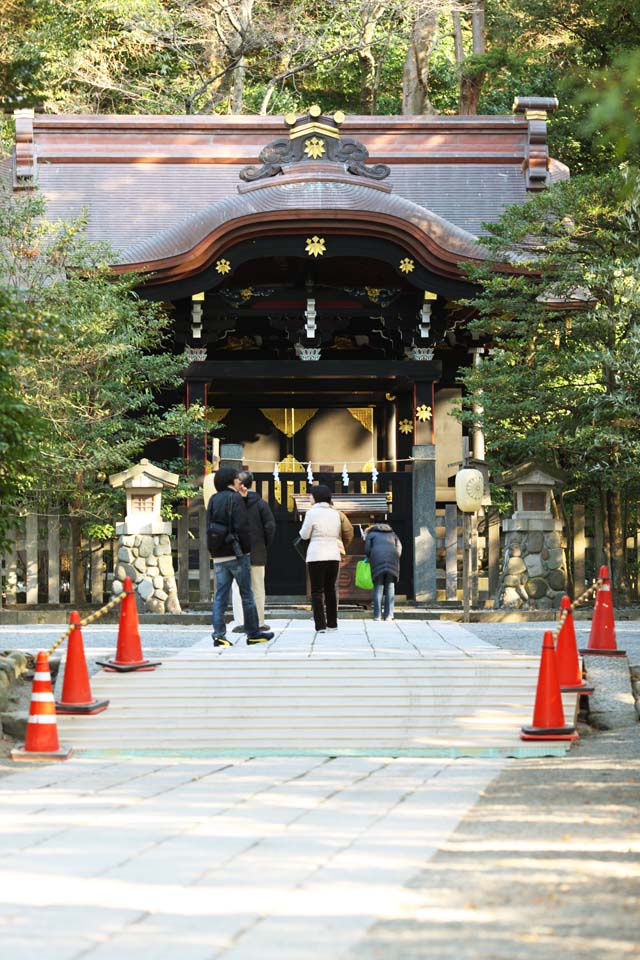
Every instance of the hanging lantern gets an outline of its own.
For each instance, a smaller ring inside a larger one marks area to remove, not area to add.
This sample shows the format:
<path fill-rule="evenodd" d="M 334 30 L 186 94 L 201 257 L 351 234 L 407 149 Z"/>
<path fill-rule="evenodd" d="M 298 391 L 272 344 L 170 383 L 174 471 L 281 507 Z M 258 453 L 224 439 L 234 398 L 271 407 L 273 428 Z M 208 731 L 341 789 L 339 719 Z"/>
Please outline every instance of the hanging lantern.
<path fill-rule="evenodd" d="M 307 472 L 307 479 L 309 484 L 312 485 L 314 484 L 314 477 L 313 475 L 311 462 L 308 463 Z"/>
<path fill-rule="evenodd" d="M 348 487 L 350 478 L 347 469 L 347 464 L 344 462 L 342 472 L 342 482 L 345 487 Z"/>
<path fill-rule="evenodd" d="M 476 512 L 481 508 L 484 489 L 484 481 L 483 474 L 479 470 L 471 468 L 463 468 L 457 472 L 455 479 L 456 502 L 458 507 L 462 512 L 469 513 Z"/>

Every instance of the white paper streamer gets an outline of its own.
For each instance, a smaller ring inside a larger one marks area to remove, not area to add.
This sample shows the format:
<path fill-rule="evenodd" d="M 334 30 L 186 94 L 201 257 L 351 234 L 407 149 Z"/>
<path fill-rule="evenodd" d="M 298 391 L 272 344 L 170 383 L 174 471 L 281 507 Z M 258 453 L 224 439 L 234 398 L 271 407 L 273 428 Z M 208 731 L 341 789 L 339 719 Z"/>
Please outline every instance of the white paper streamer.
<path fill-rule="evenodd" d="M 344 462 L 342 472 L 342 482 L 345 487 L 348 487 L 349 483 L 349 475 L 347 469 L 347 464 Z"/>
<path fill-rule="evenodd" d="M 379 474 L 377 469 L 375 465 L 373 465 L 371 473 L 372 484 L 374 487 L 378 479 Z"/>
<path fill-rule="evenodd" d="M 274 462 L 273 476 L 275 481 L 276 482 L 280 482 L 280 477 L 277 462 Z"/>
<path fill-rule="evenodd" d="M 310 485 L 314 484 L 314 477 L 313 475 L 311 462 L 308 463 L 307 472 L 307 478 L 308 482 Z"/>

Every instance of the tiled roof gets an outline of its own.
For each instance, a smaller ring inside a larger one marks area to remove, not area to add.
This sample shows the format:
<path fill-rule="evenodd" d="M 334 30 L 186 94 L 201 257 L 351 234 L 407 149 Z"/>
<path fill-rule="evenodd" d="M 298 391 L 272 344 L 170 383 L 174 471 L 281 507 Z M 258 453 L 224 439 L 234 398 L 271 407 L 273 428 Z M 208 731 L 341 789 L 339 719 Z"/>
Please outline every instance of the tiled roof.
<path fill-rule="evenodd" d="M 32 170 L 48 201 L 50 219 L 69 218 L 88 211 L 90 238 L 111 241 L 117 252 L 155 237 L 198 213 L 211 217 L 211 206 L 238 196 L 240 169 L 257 162 L 260 151 L 275 138 L 288 136 L 282 117 L 222 116 L 37 116 L 32 120 L 20 113 L 20 154 L 24 178 Z M 482 222 L 495 220 L 506 206 L 526 201 L 529 189 L 539 188 L 544 182 L 568 177 L 568 170 L 556 161 L 548 161 L 548 175 L 540 165 L 541 137 L 539 120 L 518 115 L 494 117 L 347 117 L 340 132 L 361 142 L 368 150 L 372 162 L 389 164 L 393 197 L 403 198 L 468 234 L 482 235 Z M 528 173 L 529 157 L 535 154 L 538 167 L 535 183 Z"/>

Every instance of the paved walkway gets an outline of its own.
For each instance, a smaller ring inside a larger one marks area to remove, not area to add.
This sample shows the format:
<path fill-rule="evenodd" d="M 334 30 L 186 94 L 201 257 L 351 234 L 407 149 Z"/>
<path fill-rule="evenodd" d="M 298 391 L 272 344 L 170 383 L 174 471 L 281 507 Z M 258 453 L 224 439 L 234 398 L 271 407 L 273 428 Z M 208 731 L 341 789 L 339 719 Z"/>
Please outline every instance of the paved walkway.
<path fill-rule="evenodd" d="M 179 651 L 156 671 L 119 674 L 101 672 L 92 679 L 93 696 L 111 701 L 107 711 L 96 716 L 59 717 L 60 740 L 86 755 L 180 755 L 184 756 L 267 755 L 524 756 L 566 752 L 567 743 L 524 743 L 519 737 L 521 725 L 531 722 L 540 659 L 501 650 L 454 623 L 411 621 L 384 623 L 360 620 L 344 621 L 336 632 L 317 635 L 307 621 L 273 620 L 274 640 L 249 648 L 241 637 L 235 647 L 213 649 L 209 636 Z M 567 694 L 565 712 L 573 719 L 577 696 Z"/>
<path fill-rule="evenodd" d="M 505 761 L 360 758 L 257 758 L 244 761 L 124 760 L 116 763 L 83 759 L 20 771 L 0 782 L 2 838 L 0 923 L 3 955 L 12 960 L 138 960 L 142 952 L 154 960 L 334 960 L 347 955 L 375 921 L 410 919 L 429 907 L 428 901 L 405 886 L 445 840 Z"/>
<path fill-rule="evenodd" d="M 3 954 L 12 960 L 127 960 L 144 954 L 154 960 L 418 960 L 545 960 L 561 951 L 574 960 L 617 960 L 637 948 L 638 882 L 638 766 L 629 767 L 628 749 L 607 766 L 580 758 L 597 747 L 598 737 L 580 741 L 566 757 L 534 760 L 341 757 L 74 758 L 66 763 L 14 768 L 0 783 L 0 932 Z M 145 653 L 164 656 L 206 641 L 202 631 L 160 637 L 145 629 Z M 112 652 L 107 633 L 100 628 L 85 638 L 92 655 Z M 629 735 L 637 758 L 637 725 L 628 703 Z M 42 627 L 33 638 L 34 650 L 56 636 Z"/>

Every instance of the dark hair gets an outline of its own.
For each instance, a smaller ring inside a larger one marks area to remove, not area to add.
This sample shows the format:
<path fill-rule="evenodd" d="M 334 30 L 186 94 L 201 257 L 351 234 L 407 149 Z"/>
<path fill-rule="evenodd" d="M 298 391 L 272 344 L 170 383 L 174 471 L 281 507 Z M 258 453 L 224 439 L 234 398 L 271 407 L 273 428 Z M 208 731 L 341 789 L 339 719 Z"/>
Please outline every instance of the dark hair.
<path fill-rule="evenodd" d="M 229 467 L 221 467 L 216 472 L 214 476 L 214 484 L 216 491 L 220 492 L 224 490 L 232 484 L 238 475 L 238 471 Z"/>
<path fill-rule="evenodd" d="M 239 479 L 246 489 L 250 489 L 253 483 L 253 475 L 251 471 L 247 470 L 242 470 L 239 474 Z"/>
<path fill-rule="evenodd" d="M 332 493 L 329 487 L 323 483 L 309 488 L 309 492 L 316 503 L 332 503 Z"/>

